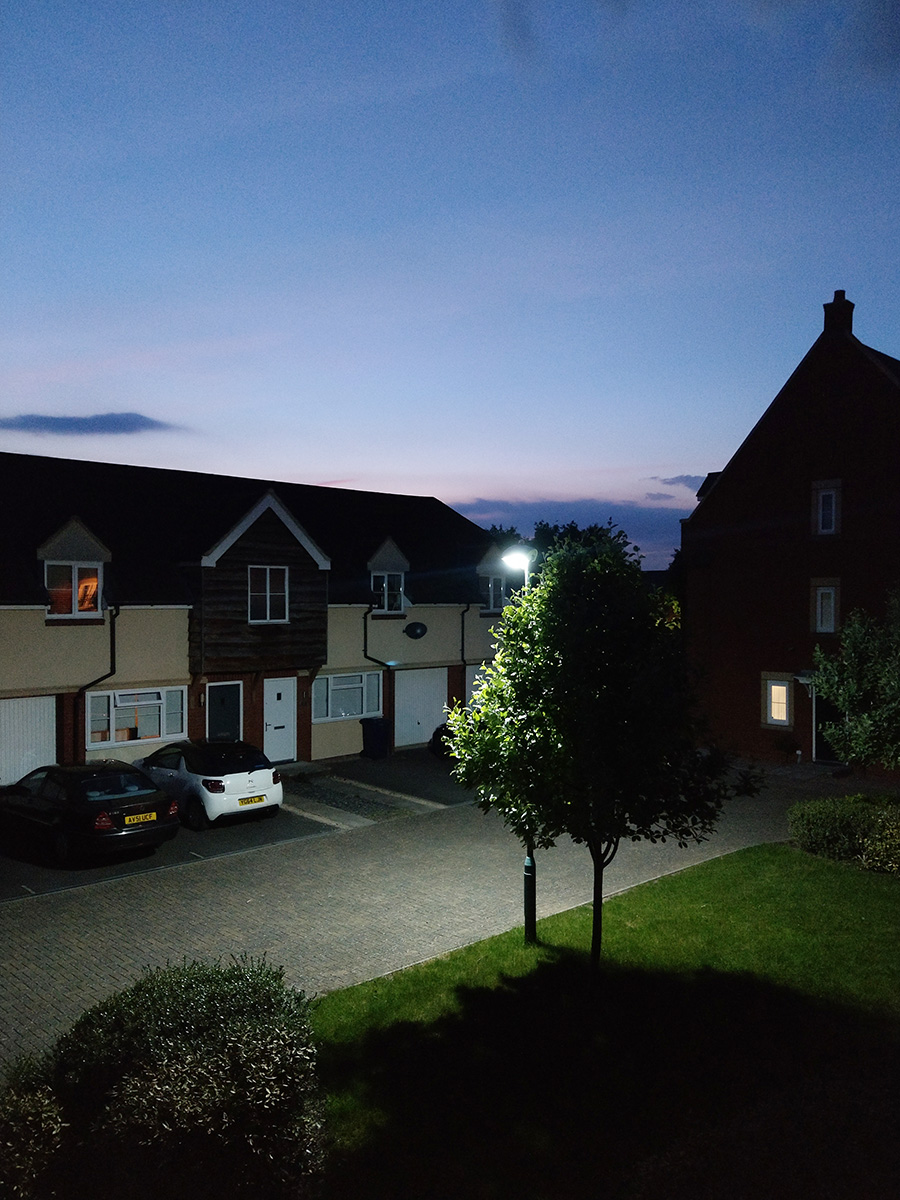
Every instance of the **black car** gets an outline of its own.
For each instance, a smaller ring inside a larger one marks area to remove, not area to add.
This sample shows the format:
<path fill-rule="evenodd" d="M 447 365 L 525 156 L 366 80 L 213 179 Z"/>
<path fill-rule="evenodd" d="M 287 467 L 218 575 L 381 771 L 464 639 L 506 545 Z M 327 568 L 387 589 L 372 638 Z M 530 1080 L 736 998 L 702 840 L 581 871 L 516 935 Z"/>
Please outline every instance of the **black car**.
<path fill-rule="evenodd" d="M 15 784 L 0 788 L 0 816 L 7 828 L 35 835 L 50 847 L 57 862 L 65 862 L 78 853 L 116 853 L 138 848 L 154 848 L 175 836 L 180 825 L 177 802 L 160 790 L 146 774 L 133 765 L 115 760 L 101 760 L 79 765 L 61 766 L 53 765 L 37 768 Z"/>

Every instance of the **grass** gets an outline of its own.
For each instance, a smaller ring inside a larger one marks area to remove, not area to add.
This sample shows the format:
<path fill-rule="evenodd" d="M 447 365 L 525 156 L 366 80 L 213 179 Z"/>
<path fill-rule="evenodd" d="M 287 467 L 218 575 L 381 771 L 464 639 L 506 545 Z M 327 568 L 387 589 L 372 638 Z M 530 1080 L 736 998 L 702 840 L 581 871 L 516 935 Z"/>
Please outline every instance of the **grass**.
<path fill-rule="evenodd" d="M 334 1146 L 326 1197 L 466 1199 L 524 1197 L 533 1200 L 661 1200 L 803 1196 L 879 1198 L 899 1191 L 896 1080 L 900 1061 L 900 881 L 809 856 L 786 846 L 763 846 L 740 852 L 629 891 L 604 905 L 604 965 L 596 983 L 586 968 L 591 909 L 577 909 L 538 923 L 539 946 L 526 947 L 519 929 L 409 970 L 320 998 L 313 1011 Z"/>

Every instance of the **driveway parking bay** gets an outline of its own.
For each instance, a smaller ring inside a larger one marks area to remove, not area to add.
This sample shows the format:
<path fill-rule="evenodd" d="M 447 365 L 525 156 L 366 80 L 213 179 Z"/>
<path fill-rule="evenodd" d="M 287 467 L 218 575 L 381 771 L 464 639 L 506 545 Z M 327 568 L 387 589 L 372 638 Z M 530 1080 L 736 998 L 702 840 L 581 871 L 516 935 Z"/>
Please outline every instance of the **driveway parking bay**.
<path fill-rule="evenodd" d="M 222 818 L 213 828 L 199 833 L 182 827 L 176 838 L 152 853 L 133 853 L 108 862 L 84 862 L 58 867 L 42 849 L 22 840 L 3 837 L 0 843 L 0 902 L 87 886 L 110 880 L 208 860 L 307 838 L 333 835 L 339 831 L 405 817 L 437 807 L 433 802 L 414 800 L 385 788 L 332 777 L 328 772 L 307 773 L 288 769 L 284 773 L 285 800 L 282 811 L 272 820 L 259 815 Z"/>

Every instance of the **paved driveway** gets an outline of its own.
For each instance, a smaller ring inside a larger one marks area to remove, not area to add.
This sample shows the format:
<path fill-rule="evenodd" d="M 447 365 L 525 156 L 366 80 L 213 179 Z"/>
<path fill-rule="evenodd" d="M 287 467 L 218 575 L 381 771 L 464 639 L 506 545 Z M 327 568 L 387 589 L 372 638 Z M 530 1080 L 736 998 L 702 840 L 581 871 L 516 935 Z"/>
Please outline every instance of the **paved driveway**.
<path fill-rule="evenodd" d="M 493 814 L 482 814 L 459 789 L 440 799 L 440 788 L 455 789 L 443 764 L 418 786 L 424 797 L 414 798 L 416 772 L 397 756 L 397 763 L 343 764 L 368 775 L 343 791 L 396 809 L 398 819 L 373 819 L 316 801 L 321 832 L 296 840 L 0 904 L 0 1061 L 47 1046 L 88 1006 L 129 983 L 148 965 L 246 953 L 285 966 L 288 982 L 314 994 L 384 974 L 522 924 L 522 849 Z M 606 873 L 606 895 L 747 845 L 787 838 L 786 809 L 797 795 L 832 786 L 823 772 L 800 768 L 773 778 L 761 798 L 731 802 L 712 841 L 683 851 L 673 845 L 625 844 Z M 588 851 L 567 841 L 538 857 L 538 915 L 544 916 L 590 901 L 591 871 Z"/>

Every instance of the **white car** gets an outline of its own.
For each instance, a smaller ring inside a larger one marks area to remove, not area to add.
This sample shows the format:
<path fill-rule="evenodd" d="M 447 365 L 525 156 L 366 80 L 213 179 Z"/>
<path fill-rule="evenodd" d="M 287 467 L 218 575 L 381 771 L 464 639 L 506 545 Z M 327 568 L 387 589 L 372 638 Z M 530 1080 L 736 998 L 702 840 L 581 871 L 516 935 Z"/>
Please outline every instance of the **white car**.
<path fill-rule="evenodd" d="M 264 812 L 268 816 L 276 816 L 283 802 L 283 789 L 280 774 L 259 749 L 245 742 L 191 741 L 186 740 L 165 745 L 136 764 L 165 792 L 178 800 L 182 821 L 192 830 L 206 829 L 220 817 L 254 811 Z"/>

